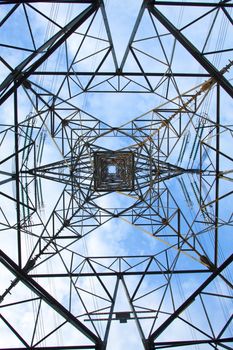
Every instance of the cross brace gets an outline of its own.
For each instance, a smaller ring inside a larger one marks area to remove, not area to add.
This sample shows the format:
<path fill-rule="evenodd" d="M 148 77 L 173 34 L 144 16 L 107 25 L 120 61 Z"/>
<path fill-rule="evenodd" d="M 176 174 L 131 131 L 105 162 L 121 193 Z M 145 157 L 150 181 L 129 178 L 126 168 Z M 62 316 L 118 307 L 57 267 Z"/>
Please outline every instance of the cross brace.
<path fill-rule="evenodd" d="M 10 271 L 23 283 L 37 295 L 46 303 L 58 313 L 63 317 L 73 326 L 77 329 L 88 338 L 95 344 L 95 350 L 99 350 L 103 349 L 102 345 L 102 341 L 92 332 L 84 325 L 71 313 L 61 304 L 42 287 L 28 275 L 24 270 L 19 268 L 17 264 L 10 258 L 0 249 L 0 262 Z"/>
<path fill-rule="evenodd" d="M 229 81 L 223 76 L 221 72 L 214 67 L 209 60 L 207 60 L 204 56 L 181 32 L 153 5 L 154 2 L 149 0 L 147 5 L 148 9 L 157 20 L 172 34 L 189 53 L 199 62 L 206 71 L 210 73 L 210 74 L 229 95 L 233 98 L 233 87 Z"/>
<path fill-rule="evenodd" d="M 153 332 L 149 338 L 149 345 L 148 349 L 154 349 L 153 341 L 178 317 L 195 299 L 217 276 L 219 276 L 222 271 L 229 265 L 233 262 L 233 254 L 232 254 L 222 263 L 223 264 L 216 269 L 212 272 L 212 273 L 201 285 L 201 286 L 194 291 L 191 296 L 187 298 L 185 302 L 160 326 Z"/>

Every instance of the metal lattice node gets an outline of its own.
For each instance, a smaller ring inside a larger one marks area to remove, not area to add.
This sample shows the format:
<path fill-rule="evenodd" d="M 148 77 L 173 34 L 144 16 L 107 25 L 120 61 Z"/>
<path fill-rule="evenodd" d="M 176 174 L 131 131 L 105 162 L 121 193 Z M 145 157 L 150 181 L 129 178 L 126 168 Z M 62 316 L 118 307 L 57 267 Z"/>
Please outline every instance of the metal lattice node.
<path fill-rule="evenodd" d="M 232 149 L 233 47 L 233 1 L 105 0 L 34 0 L 30 1 L 0 0 L 0 298 L 0 350 L 123 350 L 154 350 L 165 349 L 190 350 L 231 350 L 233 346 L 232 289 L 233 163 Z"/>

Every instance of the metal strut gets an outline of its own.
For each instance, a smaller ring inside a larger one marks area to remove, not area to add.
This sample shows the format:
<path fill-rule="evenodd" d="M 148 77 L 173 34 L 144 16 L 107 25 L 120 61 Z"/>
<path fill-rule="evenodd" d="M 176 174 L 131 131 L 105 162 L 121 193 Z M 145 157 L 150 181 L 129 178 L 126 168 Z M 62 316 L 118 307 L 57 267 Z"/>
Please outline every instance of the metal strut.
<path fill-rule="evenodd" d="M 220 71 L 215 68 L 203 55 L 172 23 L 155 7 L 156 3 L 155 1 L 147 0 L 147 8 L 160 23 L 169 31 L 192 56 L 206 69 L 215 80 L 215 81 L 219 83 L 222 88 L 233 98 L 233 87 Z"/>
<path fill-rule="evenodd" d="M 34 71 L 57 50 L 74 32 L 76 30 L 98 9 L 98 4 L 96 0 L 86 9 L 74 19 L 51 38 L 38 49 L 34 52 L 14 69 L 12 73 L 6 78 L 0 86 L 0 92 L 3 91 L 2 96 L 0 99 L 0 105 L 7 100 L 16 89 L 23 84 L 27 84 L 27 79 Z M 36 57 L 42 55 L 37 60 L 28 67 L 28 66 Z M 47 50 L 45 53 L 41 55 L 45 50 Z M 13 83 L 14 81 L 14 86 L 10 87 Z"/>
<path fill-rule="evenodd" d="M 217 268 L 212 273 L 200 286 L 200 287 L 195 290 L 185 301 L 167 320 L 152 333 L 148 340 L 148 343 L 153 347 L 149 347 L 149 349 L 154 349 L 152 343 L 162 332 L 166 330 L 169 325 L 177 318 L 178 318 L 181 313 L 192 303 L 194 302 L 196 297 L 218 276 L 222 273 L 221 272 L 233 262 L 233 254 L 231 254 L 222 264 L 222 265 Z"/>
<path fill-rule="evenodd" d="M 16 263 L 11 259 L 0 249 L 0 262 L 10 271 L 15 275 L 17 279 L 14 284 L 14 287 L 19 280 L 23 283 L 37 295 L 46 303 L 69 322 L 72 325 L 88 338 L 96 345 L 95 350 L 99 350 L 103 349 L 102 345 L 102 341 L 89 329 L 84 325 L 70 312 L 52 296 L 26 273 L 26 269 L 20 269 Z M 31 265 L 26 266 L 27 270 Z"/>

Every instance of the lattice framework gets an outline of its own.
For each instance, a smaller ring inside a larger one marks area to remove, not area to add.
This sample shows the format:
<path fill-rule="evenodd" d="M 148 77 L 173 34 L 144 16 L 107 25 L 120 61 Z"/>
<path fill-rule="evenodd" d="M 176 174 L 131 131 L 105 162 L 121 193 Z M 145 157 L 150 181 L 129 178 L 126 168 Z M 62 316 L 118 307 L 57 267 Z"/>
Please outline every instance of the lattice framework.
<path fill-rule="evenodd" d="M 2 279 L 0 325 L 2 329 L 0 349 L 120 349 L 123 344 L 129 348 L 154 349 L 229 349 L 233 348 L 232 309 L 232 198 L 232 131 L 231 112 L 233 92 L 232 83 L 232 1 L 140 1 L 140 8 L 124 51 L 119 53 L 121 47 L 111 13 L 116 5 L 103 1 L 28 1 L 2 0 L 0 4 L 0 45 L 2 50 L 0 61 L 2 74 L 0 88 L 1 119 L 0 224 L 1 245 L 0 256 Z M 103 105 L 120 95 L 125 111 L 121 121 L 94 114 L 96 94 Z M 138 110 L 138 101 L 149 106 L 132 118 L 127 107 Z"/>

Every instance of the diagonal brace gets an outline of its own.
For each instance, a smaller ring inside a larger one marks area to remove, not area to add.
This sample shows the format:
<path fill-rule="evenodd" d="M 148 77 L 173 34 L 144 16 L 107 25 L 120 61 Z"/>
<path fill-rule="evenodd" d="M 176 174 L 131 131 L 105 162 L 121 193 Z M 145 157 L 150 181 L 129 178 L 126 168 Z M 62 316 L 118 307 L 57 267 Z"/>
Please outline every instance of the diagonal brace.
<path fill-rule="evenodd" d="M 188 297 L 184 303 L 162 324 L 152 333 L 148 340 L 148 344 L 150 344 L 152 350 L 153 349 L 154 349 L 153 345 L 153 341 L 164 331 L 165 331 L 168 326 L 177 318 L 178 318 L 181 313 L 194 301 L 196 297 L 200 295 L 203 290 L 218 276 L 219 276 L 222 271 L 229 265 L 233 262 L 233 254 L 232 254 L 222 263 L 223 264 L 216 269 L 212 272 L 212 273 L 201 285 L 201 286 L 196 289 L 192 295 Z M 150 349 L 150 347 L 147 348 Z"/>
<path fill-rule="evenodd" d="M 210 61 L 203 56 L 203 55 L 181 32 L 154 6 L 155 2 L 150 0 L 147 0 L 147 8 L 158 21 L 176 38 L 179 42 L 206 70 L 233 99 L 233 86 L 229 82 L 222 74 L 222 73 L 213 66 Z"/>
<path fill-rule="evenodd" d="M 98 9 L 97 1 L 95 1 L 63 28 L 59 31 L 51 38 L 28 57 L 16 67 L 14 71 L 10 73 L 0 86 L 0 91 L 3 91 L 2 95 L 0 99 L 0 105 L 7 100 L 8 97 L 20 86 L 26 82 L 27 78 L 51 56 L 72 34 L 76 30 Z M 37 56 L 41 56 L 39 58 L 26 69 L 26 68 Z M 10 88 L 10 87 L 14 81 L 14 85 Z"/>
<path fill-rule="evenodd" d="M 77 329 L 84 335 L 92 341 L 96 346 L 96 350 L 103 349 L 102 342 L 91 330 L 84 325 L 70 312 L 52 296 L 26 273 L 25 270 L 19 268 L 17 264 L 10 258 L 0 249 L 0 262 L 10 271 L 23 283 L 37 295 L 46 303 L 69 322 L 73 326 Z"/>

